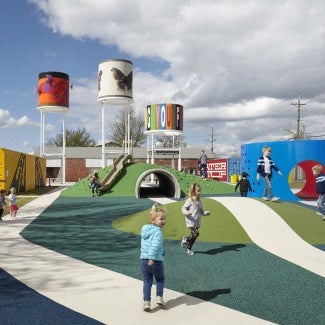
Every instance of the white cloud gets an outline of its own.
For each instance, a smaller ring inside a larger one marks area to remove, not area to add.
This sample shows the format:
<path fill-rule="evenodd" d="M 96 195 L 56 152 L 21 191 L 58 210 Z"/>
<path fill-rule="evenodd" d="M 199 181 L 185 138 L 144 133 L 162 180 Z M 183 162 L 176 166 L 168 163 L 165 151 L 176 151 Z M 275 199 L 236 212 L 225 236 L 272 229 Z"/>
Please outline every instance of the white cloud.
<path fill-rule="evenodd" d="M 13 117 L 10 116 L 10 114 L 9 110 L 5 110 L 0 108 L 0 128 L 18 127 L 31 126 L 39 127 L 39 123 L 31 120 L 29 117 L 25 116 L 25 115 L 17 119 Z"/>
<path fill-rule="evenodd" d="M 320 0 L 305 1 L 301 0 L 275 1 L 267 0 L 233 1 L 225 0 L 179 1 L 169 0 L 143 1 L 91 0 L 62 2 L 61 0 L 30 0 L 41 12 L 43 22 L 54 32 L 80 39 L 95 39 L 107 45 L 117 45 L 121 51 L 134 58 L 140 57 L 161 58 L 169 63 L 168 69 L 158 76 L 153 72 L 145 72 L 136 67 L 134 73 L 134 100 L 137 110 L 144 109 L 146 104 L 157 102 L 177 102 L 184 105 L 184 129 L 189 138 L 188 142 L 200 143 L 208 136 L 210 127 L 216 127 L 219 141 L 227 146 L 249 141 L 279 140 L 286 136 L 285 129 L 295 129 L 296 109 L 290 104 L 300 95 L 309 101 L 302 111 L 301 118 L 307 133 L 320 134 L 324 128 L 325 91 L 325 23 L 323 18 L 325 14 L 325 3 Z M 79 122 L 92 130 L 98 130 L 101 116 L 96 99 L 97 95 L 96 76 L 92 79 L 87 76 L 76 85 L 71 95 L 71 116 L 79 118 Z M 195 140 L 192 131 L 197 131 Z"/>

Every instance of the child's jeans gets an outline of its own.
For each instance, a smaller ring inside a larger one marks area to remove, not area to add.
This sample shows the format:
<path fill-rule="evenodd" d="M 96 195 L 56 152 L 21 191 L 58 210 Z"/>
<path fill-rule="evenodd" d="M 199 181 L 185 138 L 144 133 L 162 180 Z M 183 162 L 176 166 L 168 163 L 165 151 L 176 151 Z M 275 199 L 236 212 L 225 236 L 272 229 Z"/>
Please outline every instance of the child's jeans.
<path fill-rule="evenodd" d="M 325 217 L 325 194 L 320 194 L 318 199 L 317 201 L 317 205 L 319 209 L 319 210 Z"/>
<path fill-rule="evenodd" d="M 269 174 L 265 174 L 267 175 L 263 177 L 265 183 L 265 187 L 263 195 L 263 197 L 267 197 L 271 198 L 273 197 L 273 193 L 271 183 L 271 177 L 270 179 Z"/>
<path fill-rule="evenodd" d="M 158 296 L 163 297 L 164 283 L 164 273 L 163 262 L 161 261 L 154 261 L 154 265 L 148 265 L 148 259 L 141 259 L 141 267 L 143 278 L 143 300 L 146 301 L 151 301 L 151 289 L 153 282 L 153 277 L 155 277 L 156 281 L 156 296 Z"/>

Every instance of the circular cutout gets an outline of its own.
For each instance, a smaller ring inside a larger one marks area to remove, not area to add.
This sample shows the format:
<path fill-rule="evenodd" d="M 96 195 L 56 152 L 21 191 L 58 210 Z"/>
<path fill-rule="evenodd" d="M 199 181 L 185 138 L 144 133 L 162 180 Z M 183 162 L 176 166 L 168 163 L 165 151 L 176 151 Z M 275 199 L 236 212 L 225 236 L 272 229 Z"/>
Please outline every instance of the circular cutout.
<path fill-rule="evenodd" d="M 318 195 L 316 191 L 315 177 L 312 172 L 312 167 L 317 164 L 321 164 L 319 162 L 312 160 L 308 160 L 297 163 L 297 165 L 292 168 L 289 174 L 288 180 L 289 186 L 294 195 L 301 199 L 306 200 L 313 200 L 317 199 Z"/>

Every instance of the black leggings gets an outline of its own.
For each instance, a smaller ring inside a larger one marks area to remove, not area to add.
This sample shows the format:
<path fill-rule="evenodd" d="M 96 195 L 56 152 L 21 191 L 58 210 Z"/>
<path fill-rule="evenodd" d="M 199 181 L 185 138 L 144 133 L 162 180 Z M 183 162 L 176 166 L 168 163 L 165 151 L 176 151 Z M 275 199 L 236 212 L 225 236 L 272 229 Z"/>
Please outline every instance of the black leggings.
<path fill-rule="evenodd" d="M 187 248 L 191 250 L 193 245 L 195 242 L 197 238 L 198 236 L 199 238 L 199 228 L 194 226 L 193 227 L 189 227 L 189 229 L 191 232 L 190 236 L 186 238 L 187 240 L 188 245 Z"/>

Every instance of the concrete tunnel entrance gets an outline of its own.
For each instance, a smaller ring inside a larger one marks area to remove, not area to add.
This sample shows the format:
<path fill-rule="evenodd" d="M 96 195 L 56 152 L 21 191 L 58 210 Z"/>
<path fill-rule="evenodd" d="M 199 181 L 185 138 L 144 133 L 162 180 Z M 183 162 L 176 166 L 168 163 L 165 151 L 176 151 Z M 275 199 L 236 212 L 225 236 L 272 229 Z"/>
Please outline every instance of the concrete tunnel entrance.
<path fill-rule="evenodd" d="M 137 181 L 135 190 L 135 194 L 137 198 L 158 197 L 163 197 L 180 198 L 181 194 L 179 183 L 177 179 L 173 174 L 168 171 L 161 169 L 151 169 L 146 171 L 140 175 Z M 150 179 L 153 178 L 153 181 Z"/>

